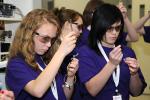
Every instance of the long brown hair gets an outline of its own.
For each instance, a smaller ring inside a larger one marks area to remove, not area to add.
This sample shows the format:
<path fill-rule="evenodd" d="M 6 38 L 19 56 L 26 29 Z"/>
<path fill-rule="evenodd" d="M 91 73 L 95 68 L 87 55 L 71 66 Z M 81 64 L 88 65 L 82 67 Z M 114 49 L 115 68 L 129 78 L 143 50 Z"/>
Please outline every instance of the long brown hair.
<path fill-rule="evenodd" d="M 17 30 L 13 41 L 11 46 L 10 51 L 9 57 L 10 59 L 18 55 L 19 54 L 21 54 L 24 58 L 26 62 L 34 68 L 37 68 L 37 64 L 36 64 L 35 60 L 34 56 L 35 57 L 34 47 L 33 36 L 34 32 L 43 24 L 46 23 L 50 23 L 54 24 L 59 30 L 59 26 L 57 17 L 50 11 L 48 11 L 44 9 L 37 9 L 33 10 L 26 15 L 20 24 L 20 25 Z"/>
<path fill-rule="evenodd" d="M 85 28 L 86 27 L 88 26 L 91 25 L 93 14 L 96 8 L 101 5 L 105 3 L 104 2 L 103 0 L 89 0 L 89 2 L 87 3 L 83 12 L 83 16 Z"/>
<path fill-rule="evenodd" d="M 82 15 L 78 12 L 72 9 L 67 9 L 63 7 L 60 9 L 56 8 L 53 10 L 55 14 L 59 19 L 61 30 L 67 20 L 69 22 L 74 22 L 78 20 L 79 16 L 80 17 L 83 19 Z M 51 55 L 50 57 L 52 57 L 58 49 L 61 43 L 60 35 L 63 33 L 60 33 L 58 37 L 54 43 L 51 47 L 50 49 L 52 49 L 49 51 Z"/>

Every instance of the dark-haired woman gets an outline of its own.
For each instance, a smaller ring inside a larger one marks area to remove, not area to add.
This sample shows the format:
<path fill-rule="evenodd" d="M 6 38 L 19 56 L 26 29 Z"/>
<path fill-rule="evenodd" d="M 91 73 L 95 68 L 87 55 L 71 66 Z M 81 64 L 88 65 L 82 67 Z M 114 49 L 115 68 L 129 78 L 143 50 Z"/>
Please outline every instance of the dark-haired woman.
<path fill-rule="evenodd" d="M 93 14 L 93 17 L 91 26 L 91 30 L 89 36 L 89 44 L 84 46 L 79 49 L 79 76 L 80 82 L 84 84 L 84 88 L 82 89 L 86 92 L 84 92 L 83 100 L 129 100 L 129 96 L 132 95 L 132 96 L 136 96 L 140 95 L 143 91 L 145 89 L 146 85 L 144 78 L 141 72 L 140 67 L 137 60 L 134 52 L 131 48 L 121 45 L 121 37 L 124 25 L 123 17 L 120 11 L 116 6 L 109 4 L 103 4 L 103 5 L 97 8 Z"/>

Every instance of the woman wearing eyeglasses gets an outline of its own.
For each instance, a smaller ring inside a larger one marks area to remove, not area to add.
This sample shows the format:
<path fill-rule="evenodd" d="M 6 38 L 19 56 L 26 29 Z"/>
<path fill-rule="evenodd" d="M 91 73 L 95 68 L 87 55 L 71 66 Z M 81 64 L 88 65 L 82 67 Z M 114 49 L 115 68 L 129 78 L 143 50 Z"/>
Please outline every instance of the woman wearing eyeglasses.
<path fill-rule="evenodd" d="M 85 91 L 82 100 L 129 100 L 129 96 L 131 95 L 133 96 L 137 96 L 141 94 L 144 90 L 146 86 L 146 84 L 144 78 L 142 74 L 137 60 L 134 51 L 130 48 L 119 44 L 121 43 L 120 37 L 121 37 L 124 25 L 123 17 L 120 11 L 115 5 L 108 4 L 104 4 L 101 6 L 99 6 L 93 14 L 93 18 L 91 26 L 91 30 L 89 36 L 89 44 L 84 46 L 79 49 L 79 57 L 78 55 L 79 63 L 79 76 L 80 82 L 84 84 L 84 86 L 83 90 Z"/>
<path fill-rule="evenodd" d="M 67 34 L 72 31 L 76 33 L 77 42 L 76 45 L 75 49 L 68 55 L 65 58 L 62 65 L 61 64 L 61 69 L 60 71 L 65 75 L 67 75 L 67 67 L 66 67 L 70 62 L 73 59 L 71 58 L 76 58 L 78 56 L 78 52 L 77 51 L 80 46 L 79 41 L 81 33 L 82 33 L 83 23 L 82 15 L 78 12 L 72 9 L 68 9 L 63 7 L 59 9 L 56 8 L 54 11 L 55 13 L 58 17 L 60 21 L 61 29 L 61 33 L 58 37 L 58 39 L 57 39 L 52 47 L 52 48 L 54 52 L 51 52 L 53 55 L 54 53 L 60 44 L 61 42 Z M 70 100 L 80 100 L 81 94 L 79 90 L 80 88 L 80 84 L 78 80 L 78 76 L 76 76 L 77 80 L 76 78 L 76 83 L 74 89 L 75 89 L 73 93 L 72 99 Z"/>
<path fill-rule="evenodd" d="M 70 99 L 73 91 L 73 87 L 75 79 L 75 74 L 78 68 L 78 60 L 74 58 L 68 65 L 67 75 L 65 78 L 59 71 L 60 67 L 65 57 L 75 48 L 77 39 L 76 38 L 75 32 L 68 32 L 68 34 L 64 36 L 62 41 L 54 55 L 52 57 L 49 53 L 50 50 L 51 52 L 51 47 L 59 34 L 59 30 L 60 30 L 59 26 L 58 19 L 52 12 L 42 9 L 36 9 L 28 13 L 22 21 L 16 32 L 15 36 L 10 49 L 9 61 L 8 62 L 6 76 L 6 83 L 9 89 L 13 91 L 15 95 L 15 99 L 18 100 L 38 100 L 36 99 L 45 100 L 65 100 Z"/>
<path fill-rule="evenodd" d="M 91 28 L 91 24 L 93 16 L 93 14 L 96 8 L 99 6 L 103 5 L 105 3 L 104 0 L 89 0 L 89 1 L 85 7 L 84 12 L 83 10 L 83 14 L 84 24 L 83 33 L 80 40 L 81 44 L 87 44 L 88 40 L 88 38 L 89 32 Z M 122 13 L 125 24 L 125 29 L 126 27 L 127 32 L 123 32 L 123 34 L 121 38 L 122 38 L 122 40 L 121 44 L 126 45 L 127 45 L 128 42 L 134 42 L 138 41 L 138 37 L 139 39 L 137 32 L 136 34 L 136 30 L 134 28 L 127 15 L 127 10 L 124 5 L 123 2 L 119 2 L 119 4 L 117 6 L 120 10 Z"/>

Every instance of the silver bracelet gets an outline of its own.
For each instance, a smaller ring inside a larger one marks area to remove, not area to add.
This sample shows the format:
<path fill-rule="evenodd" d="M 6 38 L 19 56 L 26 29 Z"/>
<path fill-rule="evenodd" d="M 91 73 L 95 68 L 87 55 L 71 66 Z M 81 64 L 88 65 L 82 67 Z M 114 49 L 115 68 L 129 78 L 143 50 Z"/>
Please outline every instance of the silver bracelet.
<path fill-rule="evenodd" d="M 65 75 L 64 80 L 63 88 L 64 87 L 71 89 L 71 87 L 73 87 L 76 81 L 76 76 L 74 76 L 74 82 L 72 83 L 70 83 L 66 81 L 67 77 L 67 75 Z"/>
<path fill-rule="evenodd" d="M 74 85 L 73 83 L 71 84 L 67 82 L 66 81 L 63 85 L 63 87 L 65 87 L 71 89 L 71 87 L 75 86 Z"/>

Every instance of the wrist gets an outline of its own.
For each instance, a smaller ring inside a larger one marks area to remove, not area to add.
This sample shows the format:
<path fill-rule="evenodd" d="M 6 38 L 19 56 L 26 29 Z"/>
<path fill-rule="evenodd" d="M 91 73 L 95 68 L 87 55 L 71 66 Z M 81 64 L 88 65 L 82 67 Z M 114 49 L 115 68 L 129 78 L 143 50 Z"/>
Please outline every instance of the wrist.
<path fill-rule="evenodd" d="M 127 16 L 124 18 L 124 23 L 126 24 L 130 22 L 130 21 Z"/>
<path fill-rule="evenodd" d="M 110 67 L 111 65 L 111 68 L 115 69 L 117 65 L 114 63 L 110 61 L 108 63 Z"/>
<path fill-rule="evenodd" d="M 67 55 L 66 54 L 62 52 L 58 49 L 56 53 L 57 56 L 58 54 L 58 56 L 63 58 Z"/>
<path fill-rule="evenodd" d="M 75 75 L 70 77 L 70 76 L 65 75 L 64 80 L 63 88 L 64 87 L 71 89 L 71 87 L 73 87 L 76 82 L 76 76 Z"/>

